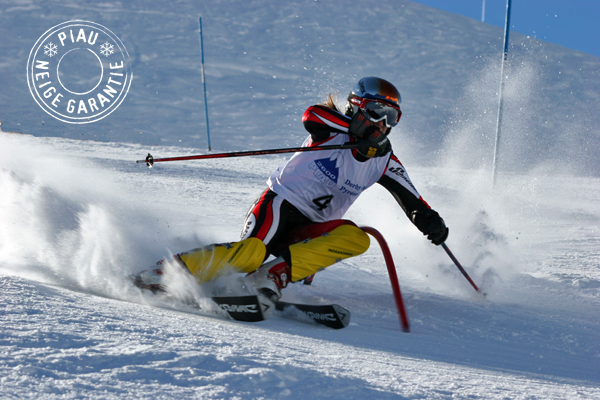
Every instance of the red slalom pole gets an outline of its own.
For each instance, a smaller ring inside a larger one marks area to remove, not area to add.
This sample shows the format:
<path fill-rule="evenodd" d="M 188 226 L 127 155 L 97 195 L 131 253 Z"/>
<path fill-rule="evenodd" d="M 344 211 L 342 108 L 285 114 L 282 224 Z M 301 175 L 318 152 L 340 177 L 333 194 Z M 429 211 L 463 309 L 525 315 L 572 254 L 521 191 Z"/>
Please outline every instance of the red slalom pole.
<path fill-rule="evenodd" d="M 146 163 L 147 166 L 151 168 L 155 162 L 183 161 L 190 160 L 210 159 L 219 158 L 239 157 L 248 156 L 265 155 L 298 152 L 302 152 L 344 149 L 352 149 L 358 146 L 357 141 L 352 143 L 346 143 L 342 145 L 317 146 L 307 147 L 285 148 L 262 150 L 243 151 L 211 154 L 185 156 L 165 158 L 159 158 L 155 159 L 149 152 L 145 160 L 137 160 L 136 163 Z"/>
<path fill-rule="evenodd" d="M 400 319 L 403 332 L 410 332 L 408 318 L 405 309 L 400 290 L 400 288 L 395 265 L 389 248 L 383 236 L 376 229 L 369 227 L 360 227 L 360 229 L 374 237 L 378 242 L 382 250 L 388 271 Z"/>
<path fill-rule="evenodd" d="M 463 275 L 474 288 L 477 292 L 481 292 L 477 286 L 470 277 L 453 254 L 452 253 L 445 243 L 442 243 L 442 246 L 448 255 Z"/>

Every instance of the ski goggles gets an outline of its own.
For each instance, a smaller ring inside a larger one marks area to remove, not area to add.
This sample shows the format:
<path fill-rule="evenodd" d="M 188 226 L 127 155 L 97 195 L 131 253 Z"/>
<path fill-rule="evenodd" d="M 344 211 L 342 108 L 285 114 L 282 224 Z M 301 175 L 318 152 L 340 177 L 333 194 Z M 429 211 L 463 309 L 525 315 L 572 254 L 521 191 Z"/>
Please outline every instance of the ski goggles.
<path fill-rule="evenodd" d="M 369 118 L 373 122 L 379 122 L 385 119 L 385 125 L 389 128 L 396 126 L 400 119 L 402 114 L 400 108 L 378 100 L 373 99 L 361 98 L 356 97 L 351 99 L 352 104 L 364 110 Z"/>

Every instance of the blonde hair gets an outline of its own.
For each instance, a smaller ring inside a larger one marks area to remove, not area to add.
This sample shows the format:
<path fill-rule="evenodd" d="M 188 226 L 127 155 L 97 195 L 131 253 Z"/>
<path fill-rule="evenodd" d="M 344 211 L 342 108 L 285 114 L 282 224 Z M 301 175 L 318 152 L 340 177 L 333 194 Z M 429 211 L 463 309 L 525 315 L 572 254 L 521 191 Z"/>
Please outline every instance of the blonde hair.
<path fill-rule="evenodd" d="M 339 112 L 341 112 L 340 111 L 337 106 L 337 93 L 329 93 L 326 100 L 322 103 L 320 103 L 320 104 Z"/>

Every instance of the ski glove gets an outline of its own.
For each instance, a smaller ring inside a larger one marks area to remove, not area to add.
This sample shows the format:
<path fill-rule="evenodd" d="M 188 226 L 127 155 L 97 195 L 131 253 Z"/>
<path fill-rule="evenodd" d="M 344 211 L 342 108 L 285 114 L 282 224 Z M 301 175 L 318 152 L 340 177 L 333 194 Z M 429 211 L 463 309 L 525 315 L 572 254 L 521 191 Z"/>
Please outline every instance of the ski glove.
<path fill-rule="evenodd" d="M 446 226 L 444 221 L 436 211 L 430 209 L 423 211 L 413 211 L 411 218 L 412 221 L 415 225 L 433 244 L 438 245 L 444 243 L 448 236 L 449 230 Z"/>
<path fill-rule="evenodd" d="M 391 144 L 387 136 L 379 130 L 377 126 L 369 120 L 362 110 L 359 108 L 353 117 L 349 125 L 349 134 L 358 139 L 358 145 L 357 149 L 360 154 L 368 158 L 385 156 L 387 154 L 391 151 Z"/>

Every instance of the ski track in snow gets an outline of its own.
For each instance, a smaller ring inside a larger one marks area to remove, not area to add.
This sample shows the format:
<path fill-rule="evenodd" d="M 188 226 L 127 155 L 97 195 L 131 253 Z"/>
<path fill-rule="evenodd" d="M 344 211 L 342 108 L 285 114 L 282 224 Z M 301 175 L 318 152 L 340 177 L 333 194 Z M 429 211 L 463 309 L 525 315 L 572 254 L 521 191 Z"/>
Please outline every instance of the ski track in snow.
<path fill-rule="evenodd" d="M 411 334 L 401 332 L 384 263 L 375 241 L 365 255 L 333 266 L 316 275 L 314 286 L 293 285 L 286 290 L 283 299 L 342 304 L 353 312 L 351 325 L 340 332 L 277 317 L 258 324 L 237 323 L 174 304 L 166 304 L 140 292 L 129 284 L 126 276 L 172 253 L 214 241 L 236 240 L 245 210 L 264 188 L 266 175 L 285 157 L 257 157 L 243 162 L 215 161 L 155 166 L 152 170 L 133 162 L 146 150 L 142 146 L 29 137 L 2 134 L 1 186 L 12 194 L 2 200 L 2 243 L 0 335 L 0 390 L 20 398 L 96 397 L 209 398 L 309 398 L 592 398 L 600 396 L 598 302 L 599 277 L 592 248 L 598 239 L 594 224 L 599 214 L 588 206 L 599 200 L 588 189 L 599 185 L 594 178 L 563 180 L 579 201 L 566 210 L 544 194 L 559 180 L 538 183 L 535 200 L 529 192 L 521 194 L 521 209 L 497 225 L 493 223 L 506 205 L 478 197 L 488 208 L 487 216 L 475 213 L 475 230 L 469 202 L 444 214 L 456 238 L 475 233 L 472 243 L 448 242 L 489 296 L 485 300 L 476 294 L 441 251 L 425 242 L 386 195 L 376 189 L 359 201 L 382 203 L 377 211 L 359 204 L 347 216 L 361 225 L 373 225 L 385 232 L 395 257 L 411 326 Z M 439 192 L 448 197 L 453 179 L 444 187 L 428 184 L 436 169 L 416 169 L 414 175 L 434 204 Z M 160 156 L 186 153 L 186 149 L 160 148 Z M 562 233 L 544 230 L 545 224 L 563 226 Z M 580 227 L 578 214 L 585 211 L 588 223 Z M 462 194 L 453 193 L 450 202 L 463 203 Z M 474 183 L 479 173 L 462 171 Z M 231 194 L 228 184 L 235 182 L 240 190 Z M 389 225 L 390 215 L 397 215 L 398 223 Z M 552 221 L 539 218 L 552 210 Z M 520 192 L 511 186 L 508 199 Z M 517 230 L 521 238 L 508 239 Z"/>

